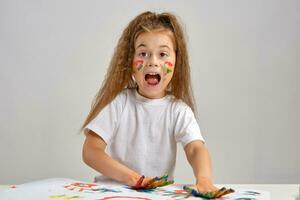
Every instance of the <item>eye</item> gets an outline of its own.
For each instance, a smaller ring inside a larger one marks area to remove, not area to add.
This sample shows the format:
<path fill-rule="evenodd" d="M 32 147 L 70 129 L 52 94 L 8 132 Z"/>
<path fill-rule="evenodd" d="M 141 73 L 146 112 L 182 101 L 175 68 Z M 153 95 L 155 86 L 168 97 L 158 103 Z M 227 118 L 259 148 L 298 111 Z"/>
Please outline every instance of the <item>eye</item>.
<path fill-rule="evenodd" d="M 139 55 L 137 56 L 142 57 L 148 57 L 150 55 L 146 52 L 141 52 L 137 54 Z"/>
<path fill-rule="evenodd" d="M 160 57 L 165 58 L 163 57 L 168 57 L 168 54 L 165 52 L 161 52 L 160 55 Z"/>

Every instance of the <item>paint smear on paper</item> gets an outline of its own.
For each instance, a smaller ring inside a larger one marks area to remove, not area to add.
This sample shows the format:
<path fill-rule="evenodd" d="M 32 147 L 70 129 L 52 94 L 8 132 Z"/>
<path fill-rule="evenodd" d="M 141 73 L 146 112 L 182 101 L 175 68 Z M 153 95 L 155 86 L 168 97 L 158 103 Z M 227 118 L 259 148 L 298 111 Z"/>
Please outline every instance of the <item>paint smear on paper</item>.
<path fill-rule="evenodd" d="M 68 200 L 79 199 L 83 197 L 77 196 L 73 196 L 66 194 L 68 195 L 63 194 L 65 195 L 52 195 L 48 197 L 54 199 L 59 199 Z"/>
<path fill-rule="evenodd" d="M 116 199 L 136 199 L 147 200 L 151 200 L 151 199 L 143 197 L 128 196 L 112 196 L 108 197 L 105 197 L 99 200 L 103 200 Z"/>

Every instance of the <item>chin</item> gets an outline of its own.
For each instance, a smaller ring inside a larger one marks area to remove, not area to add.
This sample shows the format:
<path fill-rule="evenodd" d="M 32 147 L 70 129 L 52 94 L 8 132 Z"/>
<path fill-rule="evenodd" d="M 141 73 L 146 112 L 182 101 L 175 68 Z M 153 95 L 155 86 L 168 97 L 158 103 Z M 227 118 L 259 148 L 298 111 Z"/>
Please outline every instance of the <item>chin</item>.
<path fill-rule="evenodd" d="M 156 99 L 161 98 L 165 96 L 165 94 L 164 90 L 158 91 L 151 90 L 147 89 L 148 90 L 144 90 L 140 92 L 140 94 L 148 98 L 152 99 Z"/>

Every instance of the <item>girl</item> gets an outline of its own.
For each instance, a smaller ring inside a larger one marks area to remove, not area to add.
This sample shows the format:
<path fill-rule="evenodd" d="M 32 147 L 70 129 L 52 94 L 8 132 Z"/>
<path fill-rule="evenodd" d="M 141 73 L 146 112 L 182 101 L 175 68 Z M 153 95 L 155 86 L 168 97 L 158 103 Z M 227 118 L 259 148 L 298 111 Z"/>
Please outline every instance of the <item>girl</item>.
<path fill-rule="evenodd" d="M 196 181 L 196 187 L 199 192 L 208 192 L 218 190 L 212 183 L 211 161 L 199 128 L 193 113 L 194 107 L 190 77 L 190 71 L 187 50 L 182 29 L 175 16 L 169 13 L 158 14 L 151 12 L 144 12 L 131 21 L 124 31 L 119 41 L 112 59 L 105 79 L 102 86 L 82 127 L 86 136 L 83 148 L 83 159 L 85 163 L 105 176 L 134 187 L 142 175 L 146 176 L 141 185 L 146 185 L 152 177 L 167 174 L 173 178 L 176 155 L 176 143 L 180 142 L 183 146 L 188 160 L 193 169 Z"/>

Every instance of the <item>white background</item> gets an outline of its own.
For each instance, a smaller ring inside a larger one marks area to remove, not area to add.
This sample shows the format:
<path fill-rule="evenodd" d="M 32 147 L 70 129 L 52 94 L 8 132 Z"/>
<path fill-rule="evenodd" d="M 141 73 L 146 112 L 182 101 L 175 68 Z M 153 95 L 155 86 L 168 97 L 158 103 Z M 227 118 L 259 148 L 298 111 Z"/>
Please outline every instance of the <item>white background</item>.
<path fill-rule="evenodd" d="M 97 173 L 82 162 L 81 149 L 84 138 L 78 131 L 89 111 L 91 103 L 100 86 L 117 41 L 126 25 L 137 15 L 145 10 L 158 11 L 172 11 L 180 17 L 186 28 L 194 88 L 198 110 L 198 120 L 212 157 L 214 178 L 214 183 L 300 183 L 300 150 L 299 146 L 300 100 L 300 2 L 296 0 L 275 0 L 179 1 L 138 1 L 82 1 L 60 0 L 44 1 L 0 0 L 0 7 L 0 149 L 0 184 L 17 184 L 33 180 L 56 177 L 73 178 L 90 182 Z M 175 180 L 182 183 L 191 183 L 195 180 L 180 145 L 179 150 Z"/>

